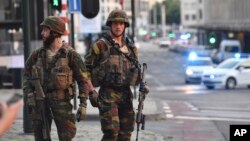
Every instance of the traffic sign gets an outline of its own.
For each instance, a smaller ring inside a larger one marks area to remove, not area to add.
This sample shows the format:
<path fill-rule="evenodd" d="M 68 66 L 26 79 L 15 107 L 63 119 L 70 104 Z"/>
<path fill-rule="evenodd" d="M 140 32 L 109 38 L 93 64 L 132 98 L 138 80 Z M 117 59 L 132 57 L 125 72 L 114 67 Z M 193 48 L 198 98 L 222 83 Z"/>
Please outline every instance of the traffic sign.
<path fill-rule="evenodd" d="M 69 12 L 72 13 L 76 13 L 81 12 L 81 0 L 69 0 Z"/>

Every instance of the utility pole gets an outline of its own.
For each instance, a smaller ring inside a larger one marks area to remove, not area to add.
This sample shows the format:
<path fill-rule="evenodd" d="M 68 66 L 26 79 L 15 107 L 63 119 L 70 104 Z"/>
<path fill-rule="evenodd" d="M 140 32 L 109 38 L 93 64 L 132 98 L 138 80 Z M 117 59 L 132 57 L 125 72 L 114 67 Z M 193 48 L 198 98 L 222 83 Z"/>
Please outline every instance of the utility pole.
<path fill-rule="evenodd" d="M 163 1 L 161 5 L 161 18 L 162 32 L 162 36 L 165 37 L 166 37 L 166 27 L 165 29 L 166 25 L 166 15 L 165 11 L 166 13 L 165 6 L 165 2 Z"/>
<path fill-rule="evenodd" d="M 23 30 L 23 34 L 24 40 L 23 38 L 24 48 L 24 56 L 25 62 L 28 58 L 30 53 L 30 20 L 30 13 L 29 9 L 30 9 L 29 5 L 30 1 L 28 0 L 22 0 L 22 20 L 23 18 L 22 24 Z M 23 123 L 24 133 L 29 133 L 33 132 L 32 128 L 32 124 L 31 121 L 28 117 L 28 109 L 27 102 L 26 104 L 27 98 L 25 94 L 24 96 L 24 100 L 23 117 Z"/>
<path fill-rule="evenodd" d="M 76 49 L 75 48 L 75 40 L 74 33 L 75 35 L 74 30 L 74 15 L 72 12 L 70 15 L 71 22 L 70 26 L 71 25 L 70 31 L 71 35 L 70 38 L 71 36 L 71 43 L 70 41 L 72 48 Z M 74 86 L 73 84 L 74 89 L 73 87 L 74 94 L 73 105 L 73 109 L 76 110 L 77 108 L 77 101 L 76 86 L 76 81 L 74 81 Z"/>
<path fill-rule="evenodd" d="M 134 42 L 135 30 L 135 22 L 136 24 L 135 17 L 135 0 L 131 0 L 131 4 L 132 16 L 132 38 Z"/>
<path fill-rule="evenodd" d="M 157 29 L 157 5 L 155 4 L 153 8 L 153 24 L 155 25 L 155 29 Z"/>

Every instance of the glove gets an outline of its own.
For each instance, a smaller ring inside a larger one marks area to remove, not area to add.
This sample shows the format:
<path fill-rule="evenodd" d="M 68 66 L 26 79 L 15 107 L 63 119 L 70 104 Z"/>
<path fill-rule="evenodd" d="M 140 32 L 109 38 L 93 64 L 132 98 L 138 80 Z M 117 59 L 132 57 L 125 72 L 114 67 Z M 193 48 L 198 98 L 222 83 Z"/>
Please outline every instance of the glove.
<path fill-rule="evenodd" d="M 82 103 L 78 105 L 80 106 L 79 107 L 77 111 L 76 117 L 78 122 L 80 122 L 80 120 L 82 120 L 86 119 L 86 105 Z"/>
<path fill-rule="evenodd" d="M 89 93 L 89 98 L 90 102 L 93 107 L 99 107 L 100 106 L 98 98 L 98 93 L 94 90 L 90 92 Z"/>
<path fill-rule="evenodd" d="M 146 82 L 144 84 L 143 82 L 140 86 L 139 92 L 140 91 L 144 93 L 144 94 L 148 94 L 149 92 L 149 88 Z"/>

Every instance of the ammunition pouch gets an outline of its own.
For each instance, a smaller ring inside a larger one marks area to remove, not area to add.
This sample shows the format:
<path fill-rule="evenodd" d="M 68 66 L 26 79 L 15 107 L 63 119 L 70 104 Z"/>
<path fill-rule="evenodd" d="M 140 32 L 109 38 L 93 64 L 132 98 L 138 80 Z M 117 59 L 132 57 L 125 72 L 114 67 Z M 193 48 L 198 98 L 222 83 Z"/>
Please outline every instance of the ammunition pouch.
<path fill-rule="evenodd" d="M 91 80 L 94 87 L 98 87 L 102 84 L 105 77 L 105 70 L 103 65 L 101 64 L 97 66 L 92 69 L 91 74 Z"/>
<path fill-rule="evenodd" d="M 69 67 L 57 67 L 53 68 L 50 75 L 51 81 L 51 85 L 49 85 L 53 88 L 54 88 L 58 90 L 63 90 L 67 89 L 71 86 L 73 81 L 72 78 L 72 69 L 71 71 Z"/>
<path fill-rule="evenodd" d="M 73 97 L 73 89 L 71 88 L 67 88 L 69 89 L 61 90 L 62 89 L 53 90 L 52 92 L 48 92 L 46 95 L 47 98 L 51 100 L 71 100 Z"/>
<path fill-rule="evenodd" d="M 120 69 L 117 69 L 119 68 L 115 65 L 111 66 L 111 68 L 109 74 L 108 72 L 105 82 L 106 83 L 111 86 L 121 86 L 123 84 L 122 73 Z"/>
<path fill-rule="evenodd" d="M 119 55 L 110 55 L 109 59 L 107 63 L 108 63 L 107 67 L 104 69 L 107 69 L 107 74 L 105 78 L 105 84 L 111 86 L 122 86 L 125 79 L 125 77 L 123 71 L 123 67 L 121 61 L 121 59 Z"/>

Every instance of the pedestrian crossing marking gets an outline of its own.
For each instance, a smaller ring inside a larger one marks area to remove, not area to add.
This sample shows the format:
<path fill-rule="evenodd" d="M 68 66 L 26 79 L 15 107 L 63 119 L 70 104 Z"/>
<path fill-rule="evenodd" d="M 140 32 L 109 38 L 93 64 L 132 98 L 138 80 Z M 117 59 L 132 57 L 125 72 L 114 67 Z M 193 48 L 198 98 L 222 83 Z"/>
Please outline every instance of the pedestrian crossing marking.
<path fill-rule="evenodd" d="M 188 102 L 178 101 L 164 101 L 163 104 L 164 105 L 163 107 L 165 115 L 167 119 L 174 119 L 191 120 L 198 120 L 215 121 L 226 121 L 243 122 L 250 122 L 250 119 L 246 117 L 241 118 L 239 117 L 228 117 L 225 116 L 223 117 L 207 115 L 209 116 L 200 115 L 202 116 L 197 115 L 191 116 L 193 115 L 178 115 L 178 113 L 176 114 L 173 113 L 173 108 L 169 105 L 172 105 L 168 103 L 177 104 L 182 104 L 182 106 L 184 106 L 188 107 L 191 111 L 198 112 L 203 112 L 203 110 L 201 110 L 196 107 L 192 104 Z M 227 111 L 230 110 L 229 108 L 226 108 Z M 218 108 L 216 109 L 220 109 L 222 108 Z M 232 109 L 232 110 L 236 110 L 234 109 Z M 173 104 L 172 106 L 174 106 Z M 179 114 L 181 114 L 180 112 Z"/>

